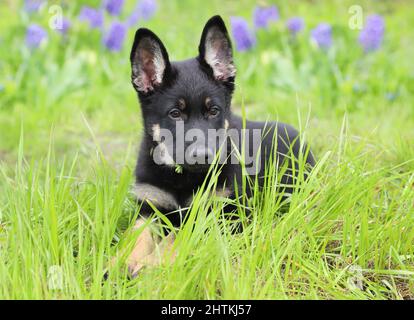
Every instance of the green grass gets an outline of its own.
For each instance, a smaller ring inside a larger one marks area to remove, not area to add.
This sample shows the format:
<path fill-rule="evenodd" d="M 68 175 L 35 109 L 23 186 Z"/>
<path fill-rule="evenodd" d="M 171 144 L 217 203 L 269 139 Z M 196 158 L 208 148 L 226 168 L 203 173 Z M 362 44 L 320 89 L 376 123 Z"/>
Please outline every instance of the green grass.
<path fill-rule="evenodd" d="M 294 41 L 288 37 L 281 21 L 258 33 L 258 45 L 249 52 L 234 54 L 238 71 L 233 109 L 241 115 L 243 106 L 249 119 L 277 119 L 301 128 L 319 161 L 309 180 L 292 196 L 289 211 L 282 215 L 280 204 L 274 194 L 277 175 L 271 172 L 267 187 L 245 203 L 253 213 L 242 234 L 230 234 L 231 225 L 221 217 L 224 200 L 208 196 L 215 183 L 214 176 L 197 195 L 192 206 L 189 223 L 178 232 L 175 246 L 179 253 L 176 262 L 145 270 L 137 279 L 129 280 L 125 269 L 117 265 L 106 282 L 101 280 L 108 263 L 119 249 L 129 247 L 134 239 L 128 231 L 139 212 L 130 192 L 141 129 L 141 118 L 136 96 L 129 82 L 128 54 L 134 30 L 130 30 L 124 49 L 121 53 L 108 53 L 100 46 L 100 35 L 77 23 L 66 41 L 49 29 L 48 44 L 32 53 L 24 46 L 25 28 L 29 21 L 47 25 L 48 11 L 30 17 L 17 11 L 16 1 L 4 1 L 0 6 L 0 142 L 0 299 L 164 299 L 414 299 L 414 71 L 411 59 L 414 53 L 414 9 L 411 1 L 360 1 L 365 13 L 382 13 L 386 21 L 386 34 L 382 50 L 365 55 L 357 44 L 358 31 L 348 28 L 348 9 L 353 1 L 311 1 L 277 2 L 282 18 L 298 15 L 305 17 L 307 29 Z M 221 13 L 228 24 L 230 15 L 240 15 L 250 19 L 254 1 L 204 2 L 202 11 L 198 0 L 161 1 L 158 14 L 144 25 L 155 31 L 164 42 L 173 60 L 195 56 L 202 27 L 211 14 Z M 323 20 L 333 25 L 335 45 L 327 54 L 315 48 L 308 40 L 310 29 Z M 64 11 L 70 17 L 76 17 L 80 5 L 68 1 Z M 62 286 L 54 289 L 52 272 L 61 274 Z M 244 217 L 243 204 L 238 204 L 240 216 Z M 93 5 L 100 1 L 83 1 Z"/>

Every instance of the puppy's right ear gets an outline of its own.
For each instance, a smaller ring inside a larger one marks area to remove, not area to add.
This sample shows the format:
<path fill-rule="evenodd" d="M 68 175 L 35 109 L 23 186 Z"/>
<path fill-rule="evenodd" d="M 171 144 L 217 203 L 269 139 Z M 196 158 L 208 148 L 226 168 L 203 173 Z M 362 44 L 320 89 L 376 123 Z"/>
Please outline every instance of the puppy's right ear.
<path fill-rule="evenodd" d="M 136 33 L 130 57 L 132 72 L 131 78 L 134 88 L 140 93 L 148 93 L 152 92 L 164 83 L 167 75 L 170 71 L 171 68 L 167 52 L 161 40 L 151 31 L 145 28 L 139 28 Z"/>

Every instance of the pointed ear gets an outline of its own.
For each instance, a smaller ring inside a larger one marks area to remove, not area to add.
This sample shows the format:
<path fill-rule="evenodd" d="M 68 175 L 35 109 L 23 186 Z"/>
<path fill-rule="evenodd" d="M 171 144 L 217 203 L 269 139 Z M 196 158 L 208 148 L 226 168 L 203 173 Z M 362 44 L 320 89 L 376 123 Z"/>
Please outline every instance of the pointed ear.
<path fill-rule="evenodd" d="M 159 86 L 165 82 L 165 79 L 171 68 L 167 51 L 159 38 L 151 31 L 144 28 L 139 28 L 136 33 L 130 57 L 132 72 L 131 78 L 134 88 L 141 93 L 148 93 L 154 91 Z"/>
<path fill-rule="evenodd" d="M 229 81 L 233 83 L 236 71 L 233 61 L 232 47 L 230 39 L 226 28 L 224 22 L 220 16 L 216 15 L 207 22 L 204 28 L 199 46 L 199 58 L 200 62 L 205 63 L 211 68 L 215 79 L 221 81 Z"/>

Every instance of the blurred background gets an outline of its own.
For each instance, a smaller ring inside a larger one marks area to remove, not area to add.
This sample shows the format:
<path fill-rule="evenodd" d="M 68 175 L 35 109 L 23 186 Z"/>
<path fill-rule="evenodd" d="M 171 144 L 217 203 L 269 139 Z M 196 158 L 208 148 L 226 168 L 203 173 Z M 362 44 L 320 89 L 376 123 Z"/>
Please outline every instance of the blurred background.
<path fill-rule="evenodd" d="M 135 92 L 130 84 L 129 53 L 135 30 L 142 26 L 150 28 L 162 39 L 173 61 L 195 57 L 203 25 L 212 15 L 219 14 L 224 18 L 234 43 L 235 59 L 238 70 L 233 108 L 239 114 L 243 108 L 250 119 L 277 119 L 305 129 L 317 154 L 327 150 L 337 139 L 345 117 L 352 136 L 367 139 L 379 149 L 391 150 L 380 159 L 400 162 L 414 154 L 412 149 L 414 121 L 413 101 L 414 87 L 414 69 L 412 61 L 414 54 L 414 1 L 391 1 L 303 0 L 289 1 L 215 0 L 207 1 L 185 0 L 98 0 L 82 1 L 2 0 L 0 4 L 0 161 L 13 167 L 16 160 L 20 138 L 24 138 L 24 152 L 27 159 L 45 158 L 51 137 L 58 157 L 73 157 L 77 152 L 86 172 L 90 154 L 98 142 L 106 157 L 117 167 L 125 158 L 129 147 L 133 151 L 129 159 L 133 163 L 140 136 L 141 117 Z M 393 148 L 397 144 L 408 148 Z"/>

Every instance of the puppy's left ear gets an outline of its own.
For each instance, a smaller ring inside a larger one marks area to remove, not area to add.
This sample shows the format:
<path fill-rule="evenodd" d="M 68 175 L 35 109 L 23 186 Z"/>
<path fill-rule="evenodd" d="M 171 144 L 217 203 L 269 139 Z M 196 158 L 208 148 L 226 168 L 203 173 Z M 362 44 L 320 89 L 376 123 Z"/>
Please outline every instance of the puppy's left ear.
<path fill-rule="evenodd" d="M 219 81 L 228 82 L 233 82 L 236 71 L 233 60 L 232 47 L 230 39 L 224 22 L 220 16 L 216 15 L 208 20 L 204 28 L 199 46 L 199 60 L 201 64 L 206 64 L 212 69 L 214 78 Z"/>

